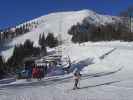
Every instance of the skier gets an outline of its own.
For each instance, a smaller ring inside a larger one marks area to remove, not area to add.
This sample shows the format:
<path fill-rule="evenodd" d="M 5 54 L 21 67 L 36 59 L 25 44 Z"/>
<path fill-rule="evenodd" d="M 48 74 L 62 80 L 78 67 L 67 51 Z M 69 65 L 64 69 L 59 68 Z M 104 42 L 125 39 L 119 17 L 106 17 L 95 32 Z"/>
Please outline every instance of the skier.
<path fill-rule="evenodd" d="M 32 76 L 33 78 L 37 78 L 37 68 L 38 67 L 34 66 L 32 72 Z"/>
<path fill-rule="evenodd" d="M 47 73 L 48 68 L 47 63 L 44 67 L 44 75 L 48 74 Z"/>
<path fill-rule="evenodd" d="M 40 80 L 41 80 L 41 73 L 40 66 L 37 66 L 37 79 Z"/>
<path fill-rule="evenodd" d="M 28 66 L 27 68 L 28 74 L 27 80 L 30 81 L 32 76 L 32 66 Z"/>
<path fill-rule="evenodd" d="M 79 89 L 78 85 L 80 77 L 81 77 L 80 71 L 76 68 L 73 73 L 74 75 L 74 85 L 73 90 L 78 89 Z"/>
<path fill-rule="evenodd" d="M 41 64 L 40 69 L 40 81 L 41 79 L 42 78 L 44 77 L 44 68 Z"/>

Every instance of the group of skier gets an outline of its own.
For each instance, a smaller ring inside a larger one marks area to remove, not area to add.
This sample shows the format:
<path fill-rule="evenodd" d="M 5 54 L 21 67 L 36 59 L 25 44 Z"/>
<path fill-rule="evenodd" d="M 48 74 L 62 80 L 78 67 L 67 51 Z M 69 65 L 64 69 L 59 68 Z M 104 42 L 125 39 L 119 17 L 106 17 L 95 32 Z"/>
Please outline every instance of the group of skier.
<path fill-rule="evenodd" d="M 32 77 L 34 78 L 38 78 L 36 79 L 41 80 L 41 78 L 43 78 L 46 74 L 47 70 L 46 69 L 46 65 L 45 67 L 43 66 L 36 66 L 38 67 L 33 67 L 32 72 Z"/>
<path fill-rule="evenodd" d="M 40 80 L 47 74 L 47 66 L 34 66 L 33 68 L 29 67 L 27 70 L 28 74 L 27 80 L 28 79 L 34 78 Z M 79 89 L 79 85 L 78 87 L 79 84 L 79 81 L 81 77 L 81 76 L 80 72 L 78 68 L 75 68 L 74 72 L 73 70 L 74 83 L 73 90 L 78 89 Z"/>
<path fill-rule="evenodd" d="M 26 76 L 27 80 L 31 80 L 29 79 L 34 78 L 40 80 L 48 73 L 48 69 L 50 65 L 48 66 L 47 64 L 43 65 L 39 65 L 31 64 L 28 65 L 27 63 L 25 66 Z M 79 81 L 81 76 L 80 72 L 78 68 L 75 68 L 73 72 L 74 82 L 73 90 L 78 89 L 79 89 Z"/>
<path fill-rule="evenodd" d="M 27 72 L 27 77 L 26 77 L 28 80 L 32 78 L 37 78 L 35 79 L 41 80 L 47 73 L 47 66 L 39 65 L 41 66 L 35 66 L 31 67 L 29 66 L 25 68 L 26 74 Z"/>

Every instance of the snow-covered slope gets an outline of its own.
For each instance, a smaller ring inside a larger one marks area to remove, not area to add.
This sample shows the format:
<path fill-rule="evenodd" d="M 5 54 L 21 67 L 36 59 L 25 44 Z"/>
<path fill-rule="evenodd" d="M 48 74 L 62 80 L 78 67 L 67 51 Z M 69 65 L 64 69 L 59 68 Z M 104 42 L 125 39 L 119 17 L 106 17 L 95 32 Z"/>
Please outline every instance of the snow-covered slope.
<path fill-rule="evenodd" d="M 81 22 L 85 19 L 90 23 L 92 23 L 96 25 L 101 24 L 112 23 L 119 19 L 118 17 L 96 14 L 98 13 L 88 10 L 83 10 L 79 11 L 63 12 L 52 13 L 47 15 L 45 15 L 40 17 L 25 23 L 37 22 L 39 22 L 38 23 L 37 27 L 33 28 L 30 32 L 26 33 L 23 35 L 17 37 L 13 39 L 12 40 L 10 43 L 6 44 L 7 48 L 8 46 L 10 50 L 6 50 L 2 51 L 2 53 L 5 57 L 6 59 L 10 57 L 12 52 L 14 45 L 24 43 L 25 40 L 28 39 L 29 39 L 35 43 L 33 44 L 37 46 L 38 44 L 39 35 L 43 33 L 45 33 L 47 36 L 47 33 L 51 32 L 54 33 L 55 36 L 58 37 L 59 37 L 60 34 L 61 39 L 68 42 L 69 41 L 70 43 L 71 37 L 71 36 L 67 34 L 68 30 L 70 29 L 72 25 L 74 25 L 78 23 L 83 23 Z M 22 25 L 22 24 L 18 26 L 18 27 Z M 11 47 L 12 49 L 10 49 Z"/>
<path fill-rule="evenodd" d="M 65 75 L 56 77 L 51 77 L 49 78 L 45 77 L 42 81 L 38 81 L 33 79 L 32 81 L 28 82 L 24 80 L 19 80 L 7 85 L 3 87 L 0 86 L 0 100 L 43 100 L 41 99 L 48 100 L 132 100 L 133 96 L 133 66 L 132 68 L 133 62 L 132 63 L 133 55 L 133 43 L 123 42 L 124 43 L 118 42 L 103 42 L 93 43 L 89 42 L 79 45 L 75 44 L 65 45 L 63 47 L 64 50 L 63 55 L 69 55 L 71 58 L 73 63 L 77 63 L 76 64 L 81 67 L 84 66 L 81 72 L 82 72 L 82 76 L 79 85 L 80 89 L 78 90 L 72 90 L 73 86 L 74 82 L 73 84 L 72 74 Z M 104 54 L 108 54 L 102 58 L 100 57 L 104 55 Z M 109 52 L 112 51 L 113 49 L 113 52 Z M 88 60 L 91 59 L 93 60 Z"/>
<path fill-rule="evenodd" d="M 13 40 L 10 45 L 14 45 L 18 43 L 22 43 L 27 39 L 29 39 L 35 42 L 36 46 L 38 41 L 39 35 L 41 33 L 45 33 L 46 35 L 49 31 L 50 32 L 54 33 L 55 36 L 58 36 L 60 34 L 62 35 L 62 39 L 65 40 L 70 40 L 71 38 L 67 33 L 69 29 L 70 29 L 72 25 L 76 25 L 78 23 L 82 23 L 82 21 L 86 18 L 87 21 L 89 22 L 97 25 L 98 24 L 103 24 L 115 22 L 115 21 L 119 19 L 116 17 L 104 15 L 101 15 L 89 10 L 83 10 L 79 11 L 65 12 L 52 13 L 41 17 L 34 20 L 32 21 L 38 21 L 39 23 L 38 27 L 34 29 L 30 32 L 25 34 L 25 35 L 18 37 L 14 39 Z"/>

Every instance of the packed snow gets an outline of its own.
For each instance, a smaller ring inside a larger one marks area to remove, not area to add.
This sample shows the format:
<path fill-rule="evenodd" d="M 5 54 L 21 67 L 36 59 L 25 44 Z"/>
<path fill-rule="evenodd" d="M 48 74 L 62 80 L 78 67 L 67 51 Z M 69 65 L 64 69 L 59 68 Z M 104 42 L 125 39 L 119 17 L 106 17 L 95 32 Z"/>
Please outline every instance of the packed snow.
<path fill-rule="evenodd" d="M 121 42 L 123 43 L 116 41 L 118 42 L 106 42 L 92 43 L 90 42 L 78 45 L 79 44 L 65 44 L 61 47 L 63 47 L 63 55 L 65 56 L 69 56 L 72 60 L 72 65 L 75 67 L 80 67 L 82 75 L 79 86 L 81 88 L 77 90 L 72 90 L 74 82 L 73 81 L 72 73 L 68 74 L 57 75 L 57 76 L 46 77 L 40 81 L 33 79 L 31 81 L 21 80 L 17 80 L 13 82 L 6 84 L 1 84 L 0 87 L 0 100 L 69 100 L 122 100 L 132 100 L 133 96 L 133 66 L 132 68 L 133 62 L 132 63 L 133 56 L 133 52 L 132 43 L 127 43 Z"/>

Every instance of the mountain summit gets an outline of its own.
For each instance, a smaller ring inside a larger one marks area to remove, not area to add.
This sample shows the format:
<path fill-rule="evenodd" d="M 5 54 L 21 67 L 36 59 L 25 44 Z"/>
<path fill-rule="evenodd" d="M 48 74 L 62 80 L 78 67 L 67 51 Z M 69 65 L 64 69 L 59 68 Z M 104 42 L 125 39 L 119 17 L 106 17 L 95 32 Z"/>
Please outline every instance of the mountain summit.
<path fill-rule="evenodd" d="M 12 39 L 11 38 L 11 42 L 6 44 L 6 46 L 11 47 L 3 51 L 1 51 L 2 55 L 6 58 L 9 58 L 11 56 L 12 52 L 13 49 L 16 44 L 20 44 L 25 42 L 25 40 L 29 39 L 34 42 L 34 45 L 38 46 L 38 43 L 39 35 L 45 33 L 47 36 L 47 33 L 53 33 L 57 38 L 60 34 L 63 41 L 64 40 L 69 41 L 71 40 L 71 36 L 68 33 L 68 31 L 72 26 L 77 24 L 78 23 L 82 23 L 83 20 L 85 20 L 89 23 L 97 25 L 104 24 L 102 25 L 109 23 L 113 23 L 120 19 L 119 18 L 114 16 L 104 15 L 99 14 L 90 10 L 85 10 L 87 9 L 83 10 L 77 11 L 59 12 L 53 13 L 46 15 L 40 17 L 24 23 L 15 27 L 20 27 L 24 25 L 24 24 L 31 23 L 29 32 L 27 32 Z M 37 23 L 36 27 L 32 27 L 35 25 L 31 25 L 34 23 L 32 22 L 36 22 Z M 13 27 L 12 29 L 14 29 Z"/>
<path fill-rule="evenodd" d="M 81 22 L 85 19 L 90 23 L 97 24 L 95 25 L 101 24 L 112 23 L 116 21 L 117 19 L 118 21 L 118 17 L 111 16 L 107 15 L 103 15 L 97 14 L 97 13 L 90 10 L 83 10 L 79 11 L 63 12 L 50 13 L 52 14 L 45 15 L 38 18 L 25 23 L 38 22 L 38 26 L 35 28 L 34 28 L 29 32 L 21 36 L 14 39 L 13 40 L 11 43 L 11 45 L 14 45 L 19 43 L 23 43 L 26 39 L 30 39 L 30 40 L 35 42 L 36 46 L 39 38 L 39 34 L 44 33 L 46 34 L 50 32 L 53 33 L 54 33 L 54 35 L 58 37 L 59 34 L 61 34 L 64 41 L 64 39 L 66 40 L 70 40 L 70 36 L 67 33 L 69 29 L 70 29 L 72 25 L 76 25 L 78 23 L 83 23 Z"/>

